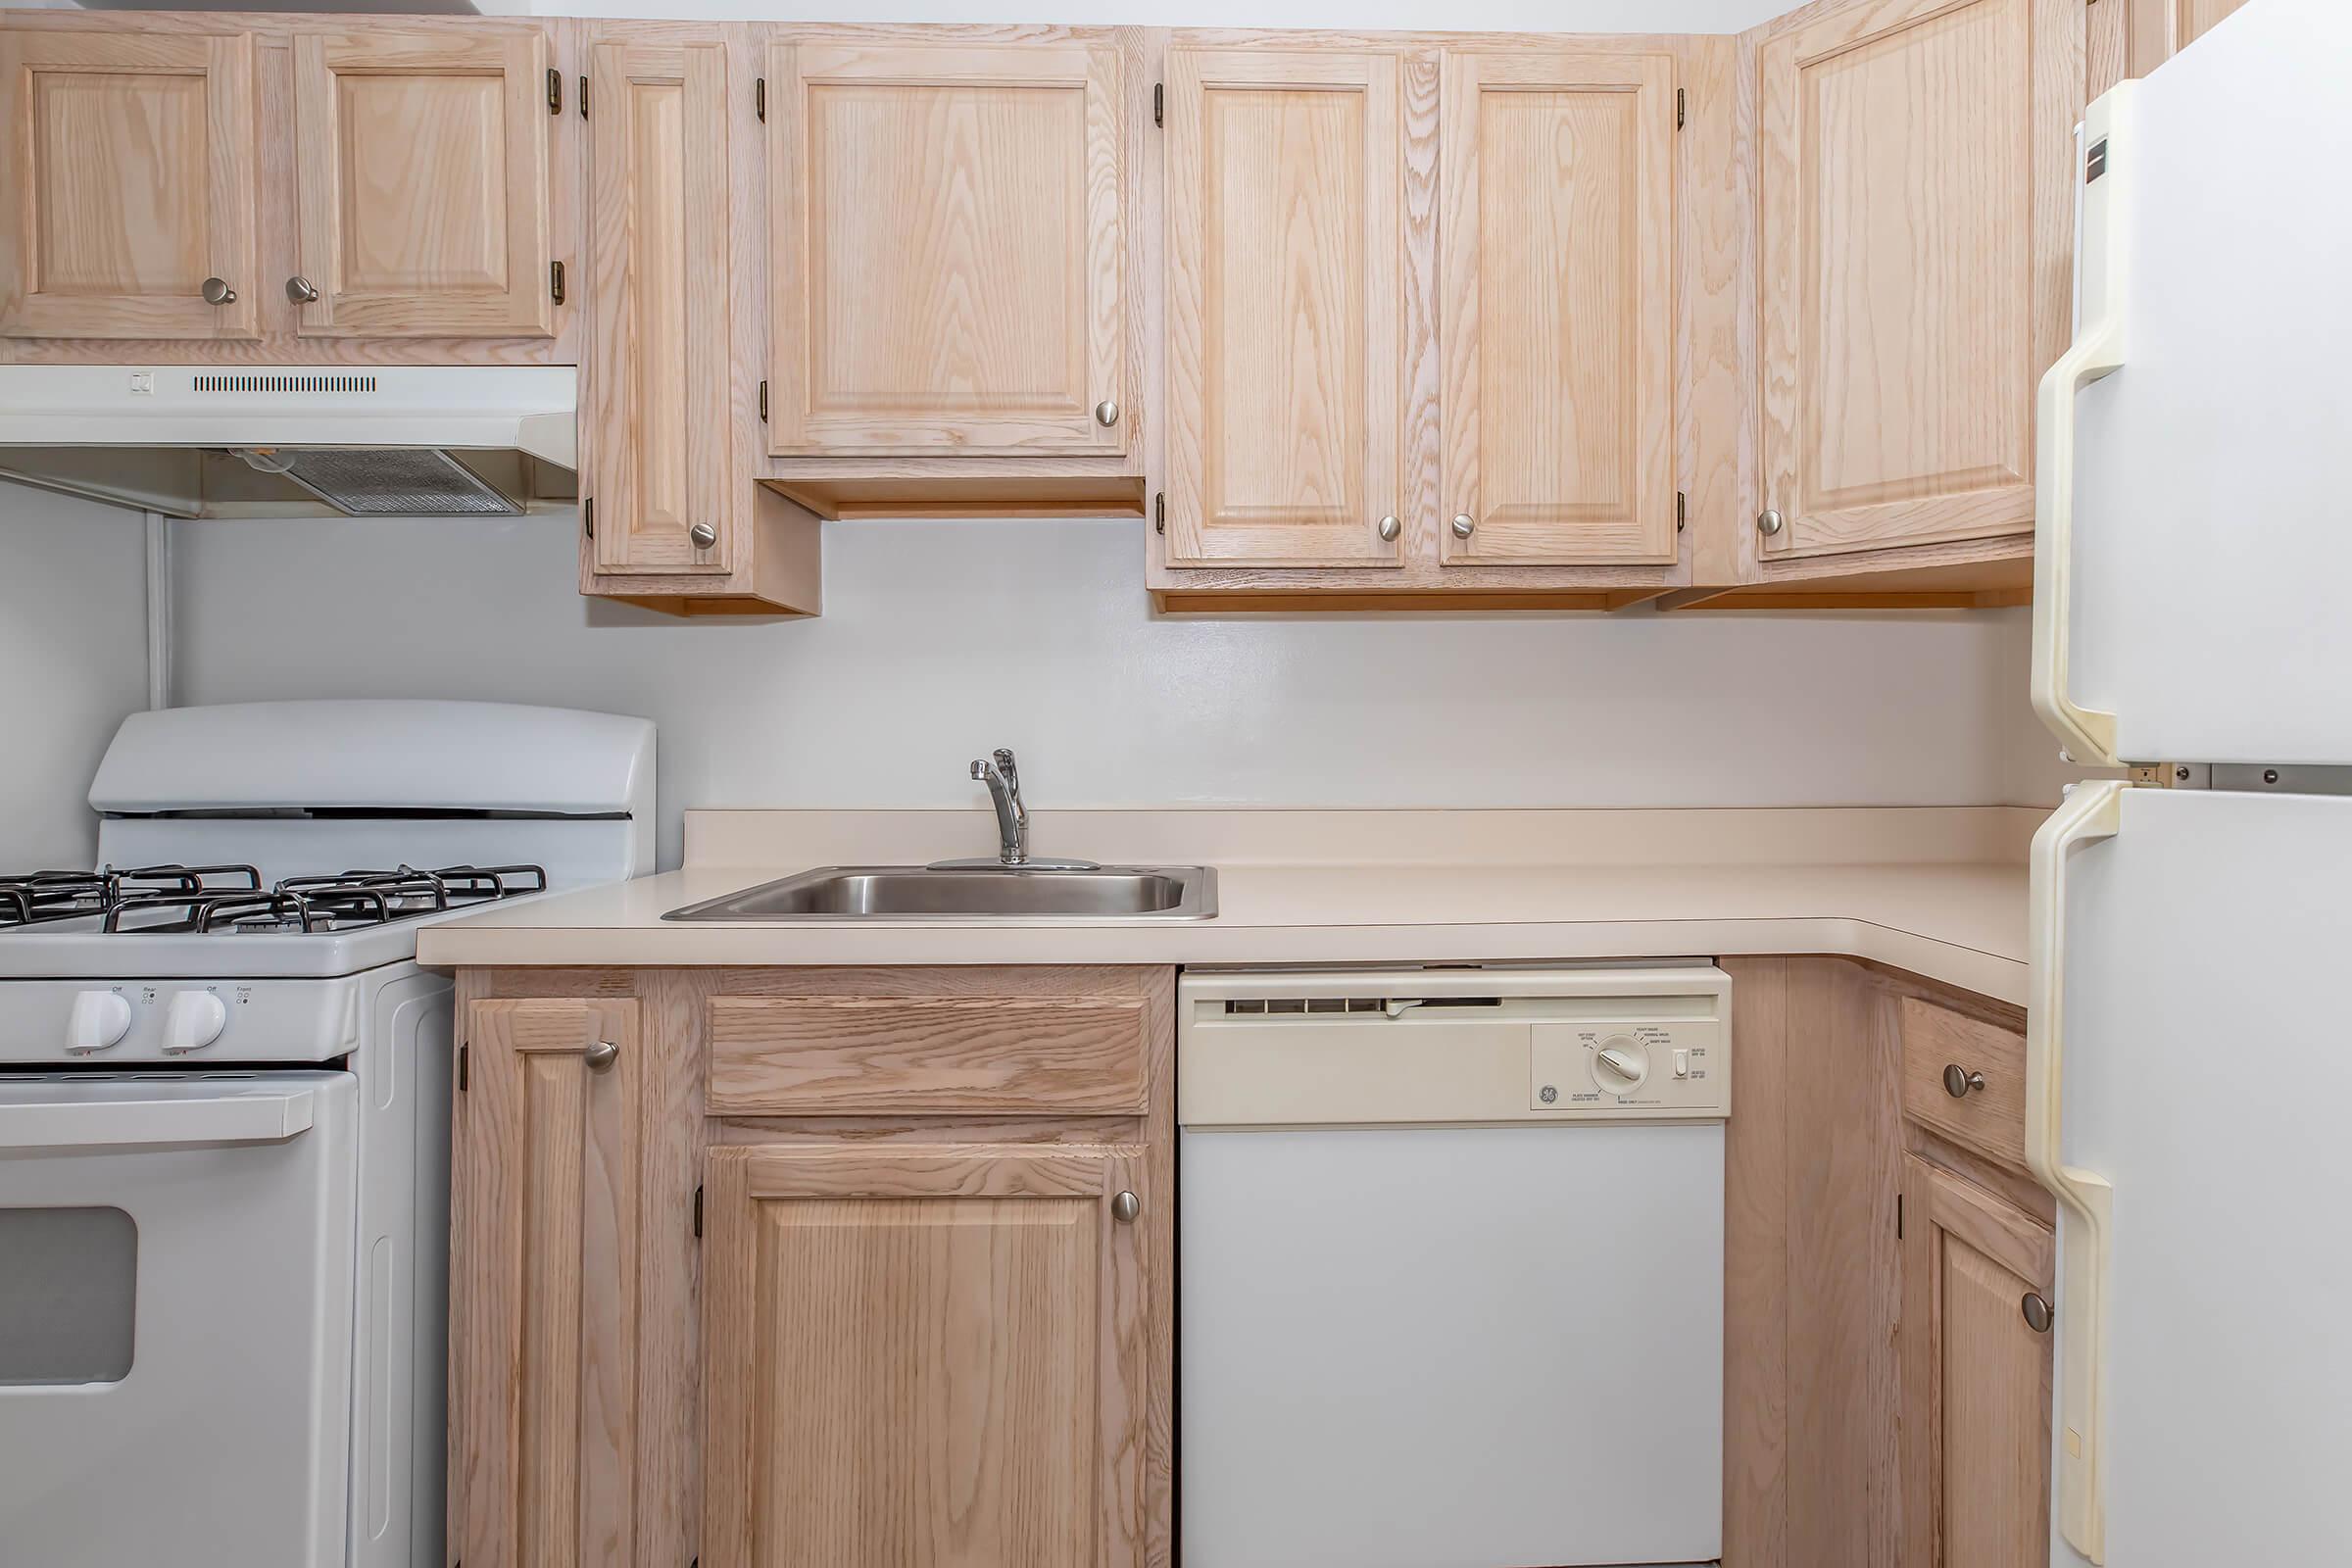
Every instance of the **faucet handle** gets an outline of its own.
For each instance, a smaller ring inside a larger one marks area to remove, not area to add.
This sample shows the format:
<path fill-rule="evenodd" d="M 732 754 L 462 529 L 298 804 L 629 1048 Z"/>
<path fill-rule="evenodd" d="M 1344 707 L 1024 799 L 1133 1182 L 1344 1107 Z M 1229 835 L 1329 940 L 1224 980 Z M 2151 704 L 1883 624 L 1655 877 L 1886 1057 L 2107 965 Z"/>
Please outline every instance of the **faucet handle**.
<path fill-rule="evenodd" d="M 999 748 L 994 751 L 993 756 L 997 768 L 1009 786 L 1017 790 L 1017 771 L 1014 754 L 1009 748 Z"/>

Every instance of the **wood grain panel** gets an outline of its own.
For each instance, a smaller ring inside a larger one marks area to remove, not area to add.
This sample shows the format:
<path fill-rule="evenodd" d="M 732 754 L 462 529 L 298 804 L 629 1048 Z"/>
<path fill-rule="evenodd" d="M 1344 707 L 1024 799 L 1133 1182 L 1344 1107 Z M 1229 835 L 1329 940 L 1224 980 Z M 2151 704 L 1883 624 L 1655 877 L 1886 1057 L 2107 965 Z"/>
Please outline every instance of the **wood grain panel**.
<path fill-rule="evenodd" d="M 1788 994 L 1790 959 L 1775 956 L 1721 959 L 1732 980 L 1732 1033 L 1740 1088 L 1726 1127 L 1726 1171 L 1723 1561 L 1730 1568 L 1787 1568 L 1788 1442 L 1788 1189 L 1789 1136 Z"/>
<path fill-rule="evenodd" d="M 1129 433 L 1126 348 L 1126 144 L 1121 52 L 1109 43 L 1007 46 L 875 42 L 777 42 L 770 47 L 768 139 L 772 238 L 770 450 L 776 453 L 1123 453 Z M 1124 411 L 1106 426 L 1094 412 L 1105 400 Z"/>
<path fill-rule="evenodd" d="M 1904 1110 L 1911 1118 L 1998 1162 L 2024 1167 L 2025 1044 L 2020 1035 L 1912 997 L 1900 1003 Z M 1946 1065 L 1984 1074 L 1984 1086 L 1955 1100 L 1942 1083 Z"/>
<path fill-rule="evenodd" d="M 13 195 L 0 219 L 0 336 L 236 339 L 258 336 L 255 49 L 253 35 L 58 32 L 0 28 L 0 123 L 9 126 L 7 164 Z M 229 284 L 238 297 L 218 307 L 202 298 L 203 283 L 214 276 Z"/>
<path fill-rule="evenodd" d="M 720 997 L 710 999 L 709 1106 L 712 1114 L 876 1114 L 967 1115 L 1018 1110 L 1068 1113 L 1141 1114 L 1146 1105 L 1148 1009 L 1144 1001 L 1006 997 L 935 999 Z"/>
<path fill-rule="evenodd" d="M 1263 565 L 1396 565 L 1403 558 L 1399 378 L 1402 368 L 1399 65 L 1395 55 L 1172 48 L 1167 59 L 1167 563 L 1246 562 Z M 1399 516 L 1398 538 L 1380 539 L 1382 516 Z"/>
<path fill-rule="evenodd" d="M 2033 521 L 2033 388 L 2065 334 L 2068 241 L 2060 193 L 2070 185 L 2072 122 L 2080 110 L 2084 69 L 2081 8 L 2046 0 L 1874 0 L 1833 9 L 1763 42 L 1759 77 L 1764 505 L 1782 512 L 1787 525 L 1761 544 L 1768 560 L 2028 533 Z"/>
<path fill-rule="evenodd" d="M 1443 301 L 1445 465 L 1441 512 L 1474 520 L 1469 540 L 1442 527 L 1438 536 L 1446 563 L 1663 563 L 1675 560 L 1673 382 L 1675 273 L 1673 184 L 1675 59 L 1668 55 L 1447 51 L 1446 55 Z"/>
<path fill-rule="evenodd" d="M 2142 77 L 2241 7 L 2246 0 L 2128 0 L 2130 33 L 2129 75 Z"/>
<path fill-rule="evenodd" d="M 1896 1549 L 1897 1326 L 1900 1299 L 1895 1212 L 1902 1157 L 1892 1001 L 1866 970 L 1838 958 L 1794 958 L 1788 961 L 1786 1102 L 1788 1106 L 1788 1409 L 1787 1565 L 1874 1564 L 1891 1562 Z"/>
<path fill-rule="evenodd" d="M 598 1564 L 618 1568 L 633 1561 L 637 1235 L 640 1061 L 636 1003 L 625 1000 L 529 999 L 468 1003 L 466 1086 L 455 1107 L 452 1242 L 453 1348 L 450 1366 L 452 1555 L 491 1568 Z M 601 1072 L 586 1065 L 587 1051 L 601 1042 L 618 1047 L 618 1056 Z"/>
<path fill-rule="evenodd" d="M 296 109 L 298 263 L 320 297 L 299 308 L 300 331 L 311 336 L 546 336 L 552 333 L 547 35 L 536 29 L 459 34 L 369 30 L 296 33 L 292 43 Z"/>
<path fill-rule="evenodd" d="M 1110 1196 L 1142 1189 L 1141 1161 L 1129 1150 L 974 1148 L 724 1148 L 710 1152 L 705 1318 L 708 1417 L 705 1559 L 718 1568 L 777 1568 L 815 1561 L 844 1568 L 897 1568 L 909 1563 L 1019 1563 L 1040 1568 L 1123 1568 L 1142 1561 L 1146 1340 L 1142 1230 L 1110 1217 Z"/>
<path fill-rule="evenodd" d="M 591 49 L 592 118 L 590 278 L 593 326 L 587 378 L 590 459 L 583 491 L 598 498 L 595 563 L 604 570 L 722 574 L 730 571 L 738 540 L 732 492 L 750 482 L 732 467 L 729 343 L 731 290 L 710 281 L 727 274 L 729 220 L 726 46 L 715 41 L 672 47 L 605 42 Z M 696 547 L 689 530 L 707 522 L 717 536 L 709 548 Z"/>
<path fill-rule="evenodd" d="M 2026 1293 L 2053 1290 L 2054 1234 L 2022 1212 L 1972 1184 L 1914 1156 L 1905 1160 L 1904 1193 L 1907 1220 L 1903 1249 L 1903 1568 L 2020 1568 L 2047 1560 L 2052 1346 L 2050 1335 L 2034 1333 L 2020 1310 Z"/>

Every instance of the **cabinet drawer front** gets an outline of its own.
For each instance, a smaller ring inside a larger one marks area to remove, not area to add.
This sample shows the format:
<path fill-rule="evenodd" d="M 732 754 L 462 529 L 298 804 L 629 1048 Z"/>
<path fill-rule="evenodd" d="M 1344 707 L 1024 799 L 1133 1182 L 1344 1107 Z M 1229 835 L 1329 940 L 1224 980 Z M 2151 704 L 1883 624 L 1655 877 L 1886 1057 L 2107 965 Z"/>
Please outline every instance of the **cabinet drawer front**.
<path fill-rule="evenodd" d="M 1146 1108 L 1148 1020 L 1143 999 L 715 997 L 708 1004 L 710 1050 L 708 1105 L 712 1114 L 962 1114 L 1012 1111 L 1139 1114 Z"/>
<path fill-rule="evenodd" d="M 1900 1003 L 1905 1112 L 1913 1119 L 1986 1156 L 2016 1167 L 2024 1167 L 2025 1044 L 2021 1036 L 1912 997 Z M 1979 1073 L 1984 1083 L 1955 1098 L 1946 1087 L 1946 1070 L 1957 1066 L 1963 1084 Z"/>

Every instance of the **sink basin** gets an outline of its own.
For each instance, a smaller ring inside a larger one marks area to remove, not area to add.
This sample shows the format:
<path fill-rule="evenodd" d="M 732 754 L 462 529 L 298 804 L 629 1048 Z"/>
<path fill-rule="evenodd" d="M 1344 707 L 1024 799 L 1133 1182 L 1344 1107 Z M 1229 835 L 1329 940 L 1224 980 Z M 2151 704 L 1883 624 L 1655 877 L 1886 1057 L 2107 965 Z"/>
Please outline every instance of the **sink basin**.
<path fill-rule="evenodd" d="M 737 922 L 996 919 L 1011 921 L 1060 920 L 1206 919 L 1216 915 L 1214 869 L 1205 866 L 1052 868 L 990 865 L 821 867 L 665 912 L 664 920 Z"/>

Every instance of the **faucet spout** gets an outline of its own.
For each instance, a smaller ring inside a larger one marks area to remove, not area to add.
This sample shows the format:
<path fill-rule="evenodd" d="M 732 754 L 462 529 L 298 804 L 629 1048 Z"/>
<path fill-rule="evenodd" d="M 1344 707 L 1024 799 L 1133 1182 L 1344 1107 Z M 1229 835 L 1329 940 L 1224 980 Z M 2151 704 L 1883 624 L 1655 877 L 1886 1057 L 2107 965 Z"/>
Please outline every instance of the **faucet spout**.
<path fill-rule="evenodd" d="M 1006 866 L 1024 865 L 1028 859 L 1028 816 L 1020 796 L 1018 774 L 1013 753 L 1008 749 L 999 749 L 993 753 L 994 761 L 975 760 L 970 765 L 971 777 L 988 785 L 1000 831 L 1000 860 Z"/>

